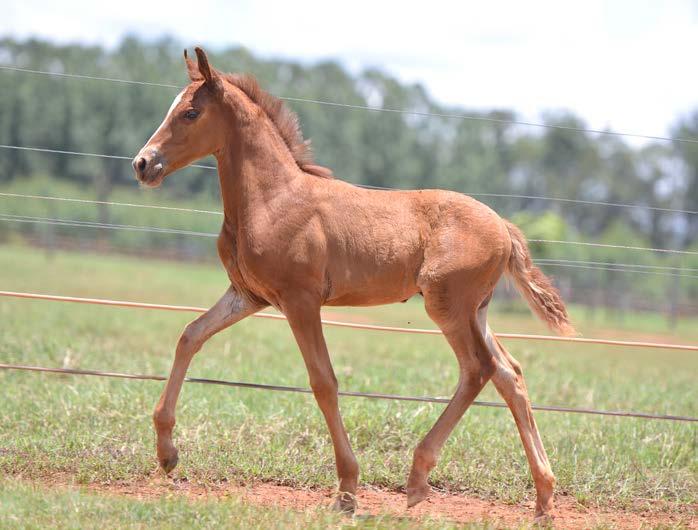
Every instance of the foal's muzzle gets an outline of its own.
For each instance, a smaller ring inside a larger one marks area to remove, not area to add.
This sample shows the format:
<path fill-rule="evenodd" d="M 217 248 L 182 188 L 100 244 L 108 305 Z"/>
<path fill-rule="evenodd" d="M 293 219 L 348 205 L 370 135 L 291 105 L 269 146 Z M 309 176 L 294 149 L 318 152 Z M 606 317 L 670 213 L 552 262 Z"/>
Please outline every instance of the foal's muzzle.
<path fill-rule="evenodd" d="M 143 184 L 150 187 L 158 186 L 162 181 L 164 174 L 165 163 L 163 158 L 156 149 L 148 148 L 144 148 L 134 159 L 132 163 L 135 173 L 136 178 Z"/>

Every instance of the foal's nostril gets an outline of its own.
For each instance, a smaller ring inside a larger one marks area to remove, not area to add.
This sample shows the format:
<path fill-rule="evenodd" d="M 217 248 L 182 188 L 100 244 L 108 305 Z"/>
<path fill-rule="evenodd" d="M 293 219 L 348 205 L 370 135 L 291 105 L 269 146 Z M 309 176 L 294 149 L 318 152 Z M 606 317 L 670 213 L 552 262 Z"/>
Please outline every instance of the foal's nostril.
<path fill-rule="evenodd" d="M 147 163 L 145 159 L 146 158 L 140 157 L 142 158 L 139 158 L 136 165 L 138 170 L 140 171 L 144 171 L 146 167 Z"/>

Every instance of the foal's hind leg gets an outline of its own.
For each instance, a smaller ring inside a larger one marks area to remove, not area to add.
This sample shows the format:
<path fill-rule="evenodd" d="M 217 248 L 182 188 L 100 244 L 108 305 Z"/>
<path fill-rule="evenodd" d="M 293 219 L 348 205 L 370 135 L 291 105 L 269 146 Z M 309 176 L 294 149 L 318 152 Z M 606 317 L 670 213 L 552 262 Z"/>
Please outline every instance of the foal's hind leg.
<path fill-rule="evenodd" d="M 407 485 L 407 501 L 408 507 L 414 506 L 428 496 L 429 488 L 427 481 L 428 475 L 435 465 L 441 449 L 453 429 L 493 374 L 495 369 L 494 362 L 481 334 L 475 315 L 475 307 L 458 307 L 460 302 L 448 303 L 446 294 L 436 294 L 425 292 L 425 303 L 428 314 L 440 327 L 456 355 L 460 367 L 459 379 L 456 391 L 452 399 L 430 431 L 415 449 L 413 461 Z"/>
<path fill-rule="evenodd" d="M 546 520 L 553 505 L 553 493 L 555 478 L 551 468 L 533 416 L 528 394 L 520 364 L 513 358 L 487 326 L 487 342 L 497 362 L 497 367 L 492 379 L 497 390 L 507 403 L 514 417 L 526 454 L 537 492 L 535 517 L 540 520 Z"/>
<path fill-rule="evenodd" d="M 175 410 L 178 397 L 189 365 L 194 355 L 211 336 L 247 316 L 262 308 L 251 304 L 245 300 L 231 287 L 209 310 L 187 325 L 178 342 L 176 349 L 175 358 L 165 388 L 155 409 L 153 417 L 155 429 L 157 434 L 157 453 L 159 462 L 165 472 L 169 472 L 176 466 L 178 459 L 177 450 L 172 441 L 172 433 L 175 423 Z"/>

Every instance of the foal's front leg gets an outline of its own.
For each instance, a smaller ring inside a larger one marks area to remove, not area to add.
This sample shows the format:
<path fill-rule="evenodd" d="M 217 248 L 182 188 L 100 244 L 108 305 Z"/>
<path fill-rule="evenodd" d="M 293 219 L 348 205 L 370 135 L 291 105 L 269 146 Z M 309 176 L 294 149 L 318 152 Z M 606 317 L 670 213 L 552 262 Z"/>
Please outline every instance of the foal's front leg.
<path fill-rule="evenodd" d="M 342 421 L 338 405 L 338 385 L 328 352 L 322 330 L 319 303 L 311 299 L 306 301 L 296 300 L 290 305 L 284 305 L 283 309 L 301 351 L 309 376 L 309 382 L 317 402 L 325 418 L 333 442 L 339 485 L 339 493 L 334 505 L 335 509 L 342 512 L 354 513 L 357 505 L 355 496 L 358 483 L 359 468 Z"/>
<path fill-rule="evenodd" d="M 178 453 L 172 441 L 172 431 L 175 424 L 175 410 L 178 397 L 189 365 L 193 357 L 207 340 L 216 333 L 262 308 L 250 303 L 230 287 L 223 297 L 205 313 L 187 325 L 178 342 L 172 369 L 164 390 L 154 412 L 153 418 L 157 437 L 157 454 L 160 465 L 168 473 L 176 466 L 178 459 Z"/>

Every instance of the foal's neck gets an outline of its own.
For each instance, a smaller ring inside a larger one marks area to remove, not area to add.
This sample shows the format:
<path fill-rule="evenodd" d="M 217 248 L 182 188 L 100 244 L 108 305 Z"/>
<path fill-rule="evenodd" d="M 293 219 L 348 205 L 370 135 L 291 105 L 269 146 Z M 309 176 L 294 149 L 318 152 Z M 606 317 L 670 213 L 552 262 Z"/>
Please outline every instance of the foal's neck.
<path fill-rule="evenodd" d="M 242 215 L 254 208 L 261 208 L 284 193 L 288 194 L 294 181 L 298 180 L 302 173 L 290 151 L 270 120 L 265 116 L 257 115 L 245 120 L 231 120 L 233 130 L 227 135 L 225 147 L 216 154 L 220 184 L 226 222 L 236 224 Z"/>

